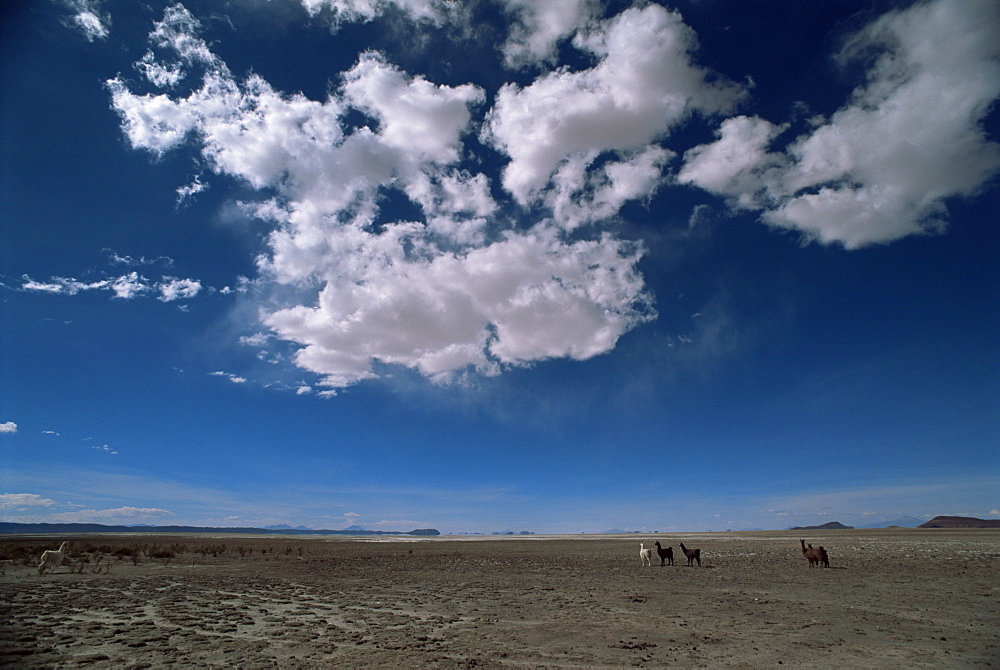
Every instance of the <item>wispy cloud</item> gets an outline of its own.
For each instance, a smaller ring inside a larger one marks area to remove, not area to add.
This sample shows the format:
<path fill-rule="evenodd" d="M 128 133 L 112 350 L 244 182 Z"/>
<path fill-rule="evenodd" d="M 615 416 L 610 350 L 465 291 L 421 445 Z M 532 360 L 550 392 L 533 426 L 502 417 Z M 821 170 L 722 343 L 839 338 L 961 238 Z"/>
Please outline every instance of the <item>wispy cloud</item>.
<path fill-rule="evenodd" d="M 229 380 L 233 383 L 240 384 L 247 382 L 247 379 L 232 373 L 221 371 L 215 371 L 208 374 L 215 376 L 223 377 Z"/>
<path fill-rule="evenodd" d="M 115 517 L 123 520 L 144 515 L 152 517 L 183 514 L 184 523 L 199 521 L 220 514 L 257 513 L 264 508 L 231 492 L 203 487 L 197 487 L 169 480 L 97 469 L 79 469 L 55 466 L 36 471 L 22 470 L 16 474 L 21 490 L 35 490 L 38 494 L 8 494 L 0 499 L 9 513 L 8 520 L 34 522 L 108 519 Z M 286 507 L 279 502 L 272 506 L 280 510 Z"/>
<path fill-rule="evenodd" d="M 196 176 L 191 183 L 177 188 L 177 206 L 181 207 L 188 204 L 199 194 L 209 189 L 209 184 L 203 182 Z"/>
<path fill-rule="evenodd" d="M 45 280 L 36 280 L 26 275 L 22 277 L 20 291 L 36 292 L 71 296 L 90 291 L 107 291 L 116 299 L 129 300 L 146 295 L 157 295 L 162 302 L 192 299 L 204 291 L 226 294 L 233 292 L 228 288 L 223 289 L 205 288 L 198 279 L 182 278 L 164 274 L 158 279 L 152 279 L 135 270 L 123 274 L 99 273 L 97 278 L 84 280 L 71 277 L 55 276 Z M 108 263 L 113 266 L 122 265 L 136 267 L 160 266 L 167 268 L 174 266 L 174 260 L 165 256 L 150 258 L 125 255 L 109 249 L 103 249 L 108 257 Z"/>
<path fill-rule="evenodd" d="M 150 278 L 136 269 L 123 274 L 101 273 L 95 279 L 79 279 L 72 277 L 55 276 L 45 280 L 37 280 L 23 275 L 19 290 L 23 291 L 71 296 L 90 291 L 106 291 L 115 299 L 130 300 L 144 296 L 155 296 L 164 303 L 193 299 L 203 293 L 232 294 L 233 290 L 228 287 L 218 289 L 204 286 L 198 279 L 182 278 L 166 274 L 158 278 Z M 163 256 L 150 258 L 125 255 L 105 248 L 109 264 L 113 266 L 122 265 L 149 269 L 154 266 L 169 268 L 174 265 L 173 259 Z"/>
<path fill-rule="evenodd" d="M 85 522 L 98 523 L 130 522 L 161 519 L 165 517 L 174 516 L 174 513 L 164 509 L 156 508 L 143 508 L 128 506 L 108 509 L 82 509 L 70 512 L 64 512 L 53 514 L 50 518 L 52 522 L 75 523 Z"/>
<path fill-rule="evenodd" d="M 80 32 L 89 42 L 106 39 L 110 33 L 110 16 L 106 13 L 101 11 L 101 0 L 62 0 L 62 4 L 72 13 L 67 22 L 71 26 Z"/>
<path fill-rule="evenodd" d="M 772 518 L 784 525 L 801 525 L 818 521 L 840 521 L 846 523 L 876 516 L 887 517 L 887 521 L 904 514 L 929 517 L 940 514 L 949 514 L 948 510 L 965 507 L 965 516 L 974 516 L 985 512 L 973 513 L 983 499 L 987 499 L 995 488 L 995 482 L 988 479 L 972 479 L 931 481 L 901 484 L 897 483 L 861 488 L 829 489 L 774 496 L 757 501 L 763 519 Z"/>
<path fill-rule="evenodd" d="M 448 21 L 450 16 L 459 11 L 461 3 L 455 3 L 447 0 L 352 0 L 300 0 L 303 7 L 313 16 L 327 13 L 335 30 L 341 23 L 368 22 L 382 15 L 387 11 L 393 9 L 405 13 L 411 20 L 439 25 Z"/>
<path fill-rule="evenodd" d="M 126 274 L 92 281 L 81 281 L 74 278 L 53 277 L 46 281 L 37 281 L 27 276 L 23 277 L 20 290 L 72 296 L 87 291 L 107 291 L 112 293 L 114 298 L 129 300 L 148 294 L 158 293 L 160 301 L 167 302 L 182 299 L 191 299 L 198 295 L 203 289 L 201 282 L 190 278 L 182 279 L 166 276 L 159 280 L 151 280 L 135 271 Z"/>
<path fill-rule="evenodd" d="M 148 258 L 141 256 L 137 258 L 132 256 L 120 254 L 113 250 L 104 248 L 103 252 L 108 254 L 108 259 L 112 264 L 134 266 L 162 265 L 164 267 L 172 267 L 174 264 L 174 260 L 166 256 L 160 256 L 152 258 Z"/>
<path fill-rule="evenodd" d="M 50 507 L 56 504 L 53 500 L 34 494 L 16 494 L 6 493 L 0 495 L 0 509 L 7 510 L 26 509 L 40 507 Z"/>

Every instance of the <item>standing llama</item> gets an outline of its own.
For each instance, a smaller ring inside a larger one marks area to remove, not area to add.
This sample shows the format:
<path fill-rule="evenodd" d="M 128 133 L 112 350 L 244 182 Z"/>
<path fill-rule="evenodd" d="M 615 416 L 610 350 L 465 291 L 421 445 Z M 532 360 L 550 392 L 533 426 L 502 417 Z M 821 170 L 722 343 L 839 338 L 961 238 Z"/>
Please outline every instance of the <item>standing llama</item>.
<path fill-rule="evenodd" d="M 687 559 L 687 566 L 693 566 L 694 562 L 697 561 L 697 565 L 701 568 L 700 552 L 700 548 L 696 549 L 689 549 L 685 547 L 683 543 L 680 543 L 680 547 Z"/>
<path fill-rule="evenodd" d="M 644 548 L 644 543 L 640 542 L 640 550 L 639 554 L 642 565 L 647 566 L 651 566 L 651 558 L 652 548 Z"/>
<path fill-rule="evenodd" d="M 660 565 L 664 566 L 665 562 L 672 566 L 674 563 L 674 559 L 672 547 L 662 548 L 660 542 L 656 540 L 655 544 L 657 553 L 661 561 Z"/>
<path fill-rule="evenodd" d="M 39 575 L 43 575 L 46 569 L 50 568 L 53 569 L 61 564 L 65 558 L 68 541 L 64 541 L 60 546 L 58 550 L 45 550 L 41 556 L 39 567 Z"/>
<path fill-rule="evenodd" d="M 808 561 L 810 567 L 822 565 L 823 567 L 830 568 L 829 560 L 827 551 L 821 546 L 815 550 L 810 543 L 807 548 L 804 540 L 800 540 L 803 555 Z"/>

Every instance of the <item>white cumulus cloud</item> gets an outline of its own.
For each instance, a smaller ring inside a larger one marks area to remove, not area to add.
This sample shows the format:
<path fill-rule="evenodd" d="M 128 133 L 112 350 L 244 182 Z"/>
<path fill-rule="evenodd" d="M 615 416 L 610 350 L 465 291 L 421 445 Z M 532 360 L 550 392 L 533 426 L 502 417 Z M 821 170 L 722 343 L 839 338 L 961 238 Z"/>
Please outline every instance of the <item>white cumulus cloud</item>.
<path fill-rule="evenodd" d="M 764 223 L 851 248 L 939 229 L 946 220 L 946 199 L 973 195 L 1000 167 L 1000 147 L 985 136 L 981 122 L 1000 92 L 1000 6 L 990 0 L 934 0 L 887 13 L 845 41 L 837 59 L 866 65 L 867 78 L 837 112 L 789 138 L 793 123 L 742 113 L 719 122 L 715 141 L 688 149 L 674 175 L 667 168 L 675 156 L 675 130 L 696 115 L 714 124 L 747 100 L 747 89 L 698 64 L 696 35 L 677 12 L 646 2 L 601 21 L 604 5 L 596 0 L 502 0 L 512 28 L 500 48 L 509 68 L 550 66 L 561 48 L 574 48 L 591 67 L 554 69 L 525 84 L 502 84 L 493 99 L 475 83 L 445 85 L 403 69 L 377 52 L 363 52 L 347 71 L 330 73 L 331 88 L 322 100 L 279 90 L 256 72 L 238 77 L 202 37 L 199 20 L 180 4 L 167 8 L 129 80 L 124 74 L 106 83 L 130 145 L 158 156 L 185 145 L 199 153 L 196 180 L 177 189 L 180 203 L 208 187 L 213 174 L 240 180 L 259 195 L 236 206 L 269 226 L 265 250 L 257 259 L 257 278 L 240 282 L 239 293 L 256 304 L 260 332 L 240 339 L 253 347 L 280 340 L 296 346 L 295 364 L 319 376 L 319 396 L 376 376 L 381 364 L 402 365 L 441 382 L 475 371 L 487 376 L 549 358 L 585 359 L 611 351 L 626 332 L 657 316 L 637 267 L 644 247 L 616 236 L 612 227 L 623 205 L 650 198 L 668 183 L 696 186 L 724 197 L 734 209 L 758 212 Z M 441 0 L 301 0 L 308 13 L 343 21 L 367 21 L 389 14 L 440 26 L 462 14 L 457 4 Z M 63 278 L 24 282 L 23 289 L 63 294 L 102 288 L 126 299 L 148 293 L 166 301 L 192 297 L 203 289 L 194 278 L 151 281 L 134 273 L 90 283 Z M 410 201 L 414 220 L 393 220 L 382 210 L 389 196 Z M 498 185 L 491 181 L 478 139 L 505 159 Z"/>
<path fill-rule="evenodd" d="M 802 232 L 810 238 L 855 248 L 940 229 L 947 220 L 946 198 L 974 195 L 985 181 L 1000 170 L 1000 145 L 988 140 L 980 124 L 1000 93 L 1000 5 L 990 0 L 938 0 L 887 13 L 848 39 L 838 58 L 843 62 L 871 60 L 867 80 L 837 112 L 809 132 L 793 140 L 783 151 L 769 151 L 770 144 L 783 129 L 760 118 L 738 117 L 724 122 L 716 142 L 689 150 L 677 179 L 728 197 L 736 207 L 762 210 L 765 223 Z"/>
<path fill-rule="evenodd" d="M 202 285 L 198 280 L 186 279 L 167 278 L 164 282 L 159 285 L 160 296 L 159 299 L 164 302 L 169 302 L 180 299 L 187 299 L 195 297 L 202 289 Z"/>
<path fill-rule="evenodd" d="M 12 421 L 8 421 L 0 424 L 0 433 L 17 433 L 17 424 Z"/>
<path fill-rule="evenodd" d="M 552 357 L 588 358 L 611 350 L 623 333 L 656 316 L 636 265 L 643 247 L 603 231 L 584 239 L 570 239 L 548 218 L 520 230 L 498 216 L 488 177 L 461 167 L 466 140 L 485 93 L 476 85 L 445 86 L 403 71 L 378 54 L 365 52 L 340 78 L 341 85 L 321 101 L 278 91 L 257 74 L 239 81 L 198 36 L 198 23 L 188 11 L 175 8 L 156 27 L 151 38 L 159 47 L 174 45 L 175 55 L 145 62 L 144 72 L 154 65 L 200 72 L 201 85 L 186 95 L 138 92 L 120 77 L 108 84 L 126 136 L 134 147 L 161 154 L 186 142 L 195 142 L 210 171 L 239 178 L 265 196 L 244 210 L 272 225 L 267 252 L 259 258 L 256 291 L 281 295 L 284 304 L 261 303 L 260 321 L 274 337 L 297 344 L 296 364 L 318 375 L 329 390 L 376 376 L 375 363 L 403 365 L 442 382 L 471 369 L 486 375 Z M 567 209 L 562 218 L 588 222 L 615 212 L 626 200 L 648 196 L 660 182 L 659 170 L 669 153 L 647 144 L 670 125 L 662 119 L 631 142 L 597 141 L 620 154 L 587 181 L 586 211 Z M 628 75 L 628 57 L 617 45 L 627 28 L 614 23 L 608 40 L 590 33 L 587 50 L 608 54 L 601 78 Z M 406 196 L 424 215 L 419 221 L 380 221 L 380 196 L 389 189 Z M 690 106 L 716 109 L 733 91 L 698 81 L 699 101 Z M 349 126 L 342 120 L 353 110 L 373 120 L 369 125 Z M 265 334 L 243 338 L 246 344 L 262 344 Z M 663 31 L 675 16 L 663 12 Z M 637 67 L 656 70 L 657 65 L 642 61 Z M 682 55 L 690 42 L 674 51 Z"/>
<path fill-rule="evenodd" d="M 710 113 L 729 111 L 742 94 L 740 87 L 709 77 L 709 72 L 692 62 L 690 54 L 696 46 L 696 36 L 679 15 L 654 4 L 643 8 L 632 8 L 573 41 L 578 48 L 601 59 L 593 68 L 578 72 L 558 70 L 540 77 L 524 88 L 508 83 L 499 91 L 495 105 L 489 116 L 485 139 L 512 158 L 503 173 L 503 186 L 522 204 L 528 203 L 547 184 L 562 162 L 574 158 L 588 164 L 604 152 L 636 153 L 648 150 L 650 144 L 668 135 L 672 128 L 695 112 Z"/>
<path fill-rule="evenodd" d="M 503 0 L 506 10 L 515 18 L 507 40 L 501 47 L 506 65 L 513 68 L 542 63 L 554 63 L 558 44 L 565 39 L 574 35 L 576 31 L 593 23 L 601 4 L 596 0 Z"/>

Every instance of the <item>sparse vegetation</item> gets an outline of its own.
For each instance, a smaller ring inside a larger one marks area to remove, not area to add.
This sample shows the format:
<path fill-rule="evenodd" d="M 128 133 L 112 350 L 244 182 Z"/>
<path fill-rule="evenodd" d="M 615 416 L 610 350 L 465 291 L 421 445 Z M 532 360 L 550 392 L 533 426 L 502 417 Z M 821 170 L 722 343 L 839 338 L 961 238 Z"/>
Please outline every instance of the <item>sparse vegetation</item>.
<path fill-rule="evenodd" d="M 295 667 L 389 667 L 404 657 L 418 667 L 472 667 L 471 658 L 492 666 L 630 667 L 716 666 L 740 656 L 751 666 L 815 664 L 820 649 L 822 664 L 844 666 L 879 649 L 909 664 L 984 666 L 996 655 L 988 593 L 997 579 L 1000 537 L 988 530 L 839 531 L 830 538 L 816 533 L 804 539 L 836 548 L 837 567 L 804 578 L 799 536 L 780 532 L 689 535 L 669 539 L 698 545 L 711 559 L 702 571 L 638 569 L 633 541 L 619 538 L 451 540 L 445 538 L 405 543 L 205 536 L 72 537 L 69 562 L 40 578 L 35 568 L 41 551 L 58 546 L 63 538 L 0 537 L 0 556 L 30 555 L 31 565 L 8 563 L 0 584 L 0 599 L 7 613 L 0 623 L 0 639 L 19 652 L 7 658 L 23 667 L 60 667 L 88 663 L 98 667 L 127 667 L 142 653 L 142 662 L 158 668 L 223 657 L 231 667 L 274 667 L 277 659 L 296 655 Z M 541 633 L 525 644 L 525 621 L 537 622 Z M 772 634 L 759 635 L 761 620 Z"/>

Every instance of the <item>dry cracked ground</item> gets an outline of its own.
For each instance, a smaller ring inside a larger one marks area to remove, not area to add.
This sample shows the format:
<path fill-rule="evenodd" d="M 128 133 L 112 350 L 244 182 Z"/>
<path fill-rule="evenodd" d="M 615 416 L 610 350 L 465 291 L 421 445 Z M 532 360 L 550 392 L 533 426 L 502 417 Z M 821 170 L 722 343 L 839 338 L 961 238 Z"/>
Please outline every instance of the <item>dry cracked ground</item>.
<path fill-rule="evenodd" d="M 799 549 L 798 533 L 774 532 L 661 535 L 393 539 L 377 542 L 325 537 L 168 536 L 0 537 L 0 554 L 7 556 L 0 581 L 0 666 L 23 668 L 60 667 L 128 668 L 193 667 L 296 668 L 337 667 L 766 667 L 987 667 L 1000 665 L 1000 531 L 891 529 L 878 531 L 814 531 L 802 537 L 829 550 L 831 569 L 810 568 Z M 641 565 L 638 544 L 658 539 L 679 557 L 674 566 Z M 70 562 L 39 577 L 37 555 L 69 538 Z M 701 547 L 703 567 L 687 567 L 677 544 Z"/>

